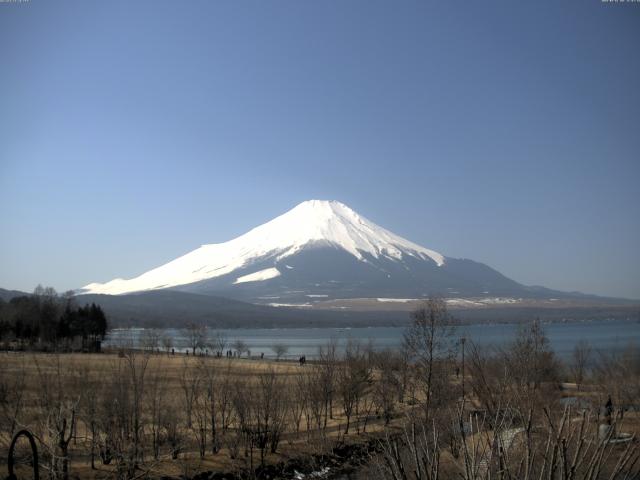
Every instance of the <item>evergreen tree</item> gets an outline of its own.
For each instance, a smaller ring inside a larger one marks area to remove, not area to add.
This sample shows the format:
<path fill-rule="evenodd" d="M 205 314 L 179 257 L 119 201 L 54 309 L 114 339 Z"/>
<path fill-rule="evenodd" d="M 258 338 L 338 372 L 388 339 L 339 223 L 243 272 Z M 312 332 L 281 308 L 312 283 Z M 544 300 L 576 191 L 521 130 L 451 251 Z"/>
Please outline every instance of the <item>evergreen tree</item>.
<path fill-rule="evenodd" d="M 57 348 L 60 341 L 76 338 L 82 338 L 83 347 L 87 347 L 87 341 L 91 342 L 90 348 L 96 347 L 96 342 L 105 339 L 108 327 L 107 318 L 102 308 L 94 303 L 77 307 L 72 296 L 67 293 L 63 296 L 58 295 L 55 290 L 49 287 L 45 288 L 39 285 L 34 291 L 33 295 L 14 297 L 8 302 L 0 301 L 0 338 L 15 338 L 22 344 L 40 344 L 49 347 Z"/>

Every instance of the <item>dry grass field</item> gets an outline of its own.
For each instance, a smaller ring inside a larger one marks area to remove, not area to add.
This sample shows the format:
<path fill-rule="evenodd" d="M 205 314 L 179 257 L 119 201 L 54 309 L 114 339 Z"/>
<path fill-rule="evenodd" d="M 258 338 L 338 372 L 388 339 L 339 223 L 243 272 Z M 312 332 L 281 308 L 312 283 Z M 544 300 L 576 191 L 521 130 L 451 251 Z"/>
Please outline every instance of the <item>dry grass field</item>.
<path fill-rule="evenodd" d="M 5 409 L 0 442 L 4 463 L 12 432 L 26 427 L 37 436 L 41 451 L 41 464 L 47 465 L 46 458 L 62 454 L 55 438 L 60 432 L 60 421 L 74 422 L 73 431 L 62 432 L 71 437 L 66 454 L 70 478 L 112 478 L 118 476 L 132 443 L 137 443 L 138 473 L 153 476 L 191 476 L 201 471 L 235 471 L 260 465 L 262 449 L 265 463 L 274 463 L 297 457 L 320 453 L 339 443 L 365 441 L 370 434 L 382 430 L 386 422 L 381 414 L 382 400 L 376 397 L 376 384 L 380 383 L 380 372 L 370 365 L 354 375 L 352 392 L 340 396 L 336 386 L 338 374 L 334 365 L 329 372 L 325 365 L 310 362 L 302 366 L 298 362 L 143 353 L 132 351 L 126 353 L 78 354 L 0 353 L 2 379 L 8 387 L 6 404 L 16 408 Z M 401 418 L 410 407 L 394 400 L 393 419 Z M 123 445 L 108 445 L 107 436 L 119 437 Z M 112 458 L 106 465 L 100 455 L 110 449 Z M 344 401 L 352 403 L 349 420 L 345 412 Z M 272 449 L 274 430 L 278 430 L 277 446 Z M 327 375 L 331 376 L 332 387 L 323 385 Z M 92 447 L 94 452 L 93 469 L 90 464 Z"/>

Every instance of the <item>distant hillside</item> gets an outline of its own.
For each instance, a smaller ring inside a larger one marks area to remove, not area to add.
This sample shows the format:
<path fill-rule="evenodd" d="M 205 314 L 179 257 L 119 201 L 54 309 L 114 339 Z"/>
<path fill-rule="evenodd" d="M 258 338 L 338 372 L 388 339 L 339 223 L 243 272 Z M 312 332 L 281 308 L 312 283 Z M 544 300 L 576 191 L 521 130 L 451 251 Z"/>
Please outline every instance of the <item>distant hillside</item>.
<path fill-rule="evenodd" d="M 111 326 L 184 327 L 188 322 L 201 323 L 220 328 L 348 327 L 367 326 L 404 326 L 410 321 L 410 312 L 399 310 L 378 311 L 374 310 L 362 311 L 341 309 L 337 310 L 320 310 L 305 308 L 272 307 L 252 304 L 220 297 L 165 290 L 136 294 L 115 296 L 105 295 L 82 295 L 77 298 L 81 304 L 94 302 L 104 308 Z M 530 320 L 538 317 L 544 321 L 623 319 L 640 320 L 640 305 L 604 305 L 587 307 L 573 306 L 562 308 L 517 307 L 506 308 L 502 307 L 475 309 L 451 308 L 450 312 L 460 321 L 477 323 L 488 322 L 510 323 Z"/>
<path fill-rule="evenodd" d="M 0 299 L 7 302 L 13 298 L 15 297 L 29 295 L 29 293 L 19 291 L 15 290 L 9 290 L 1 288 L 0 289 Z"/>
<path fill-rule="evenodd" d="M 112 326 L 184 327 L 188 322 L 203 323 L 211 326 L 228 328 L 319 327 L 358 325 L 392 325 L 404 323 L 408 318 L 406 312 L 345 312 L 309 311 L 297 308 L 284 308 L 256 305 L 220 297 L 167 290 L 116 296 L 88 294 L 77 297 L 78 303 L 96 303 L 103 307 Z"/>

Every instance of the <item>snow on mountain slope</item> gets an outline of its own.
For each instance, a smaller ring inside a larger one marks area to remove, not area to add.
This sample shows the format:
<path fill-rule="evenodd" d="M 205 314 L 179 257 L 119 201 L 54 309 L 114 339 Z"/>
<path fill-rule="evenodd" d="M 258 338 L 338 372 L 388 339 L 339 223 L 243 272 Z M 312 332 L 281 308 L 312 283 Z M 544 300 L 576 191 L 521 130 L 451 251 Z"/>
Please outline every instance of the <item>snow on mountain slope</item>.
<path fill-rule="evenodd" d="M 272 267 L 267 269 L 261 270 L 257 272 L 239 277 L 235 280 L 234 284 L 267 280 L 273 278 L 280 276 L 280 271 L 276 268 Z"/>
<path fill-rule="evenodd" d="M 275 262 L 296 254 L 304 248 L 317 244 L 328 244 L 343 250 L 362 262 L 367 262 L 365 255 L 393 260 L 401 260 L 408 257 L 434 262 L 439 268 L 445 264 L 445 257 L 434 251 L 427 249 L 398 236 L 368 220 L 340 202 L 332 201 L 310 200 L 302 203 L 286 213 L 262 225 L 235 239 L 224 243 L 205 245 L 164 265 L 131 279 L 116 279 L 106 283 L 92 283 L 82 288 L 79 293 L 121 294 L 167 288 L 185 285 L 229 274 L 237 270 L 271 257 Z M 280 272 L 274 267 L 237 278 L 236 283 L 264 281 L 279 276 Z"/>

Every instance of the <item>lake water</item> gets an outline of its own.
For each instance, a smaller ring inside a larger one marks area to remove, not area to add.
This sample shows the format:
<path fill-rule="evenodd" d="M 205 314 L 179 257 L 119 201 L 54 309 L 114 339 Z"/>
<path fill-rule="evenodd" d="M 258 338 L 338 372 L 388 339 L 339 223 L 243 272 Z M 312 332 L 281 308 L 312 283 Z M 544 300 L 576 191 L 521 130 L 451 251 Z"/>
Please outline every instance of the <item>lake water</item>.
<path fill-rule="evenodd" d="M 276 344 L 285 344 L 288 348 L 287 358 L 297 358 L 302 355 L 312 358 L 317 355 L 318 348 L 335 338 L 340 346 L 344 346 L 350 338 L 366 343 L 371 341 L 376 349 L 397 348 L 401 345 L 405 329 L 401 327 L 369 327 L 367 328 L 315 328 L 249 329 L 225 329 L 209 331 L 209 336 L 218 331 L 224 333 L 228 341 L 241 340 L 245 343 L 253 356 L 258 356 L 262 353 L 268 358 L 274 357 L 271 347 Z M 593 350 L 611 351 L 624 349 L 631 344 L 640 345 L 640 323 L 632 321 L 622 321 L 604 320 L 600 321 L 561 323 L 552 323 L 544 325 L 544 329 L 556 354 L 565 358 L 570 356 L 576 343 L 582 340 L 588 341 Z M 457 327 L 456 336 L 464 336 L 479 345 L 505 345 L 513 339 L 518 327 L 514 324 L 482 324 Z M 144 329 L 117 329 L 109 332 L 104 346 L 117 346 L 124 343 L 136 345 L 138 340 L 143 334 Z M 176 329 L 163 329 L 159 334 L 171 336 L 176 351 L 186 351 L 188 343 L 185 330 Z"/>

